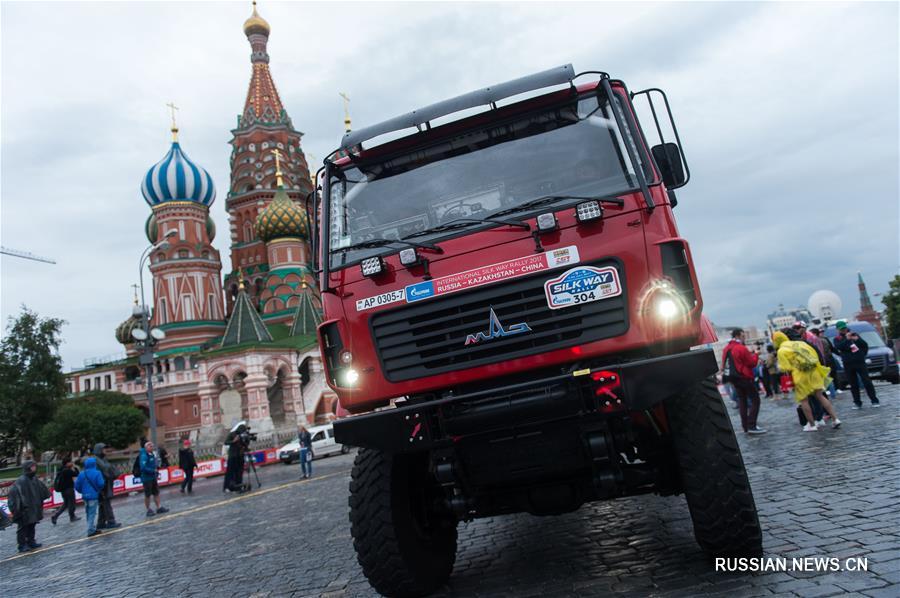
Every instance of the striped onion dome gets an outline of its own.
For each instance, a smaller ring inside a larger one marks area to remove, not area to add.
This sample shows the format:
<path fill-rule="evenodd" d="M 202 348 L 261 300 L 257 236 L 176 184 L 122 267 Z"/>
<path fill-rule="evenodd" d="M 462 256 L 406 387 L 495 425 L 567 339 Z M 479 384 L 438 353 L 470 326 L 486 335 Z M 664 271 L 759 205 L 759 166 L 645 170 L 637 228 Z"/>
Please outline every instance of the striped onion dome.
<path fill-rule="evenodd" d="M 290 199 L 282 186 L 277 191 L 271 203 L 257 216 L 256 227 L 257 236 L 265 242 L 278 238 L 289 237 L 307 239 L 309 226 L 306 212 L 296 203 Z"/>
<path fill-rule="evenodd" d="M 148 204 L 152 207 L 168 201 L 193 201 L 208 206 L 214 202 L 216 193 L 212 178 L 206 170 L 192 162 L 183 152 L 178 142 L 174 141 L 165 157 L 149 169 L 142 182 L 141 191 Z"/>

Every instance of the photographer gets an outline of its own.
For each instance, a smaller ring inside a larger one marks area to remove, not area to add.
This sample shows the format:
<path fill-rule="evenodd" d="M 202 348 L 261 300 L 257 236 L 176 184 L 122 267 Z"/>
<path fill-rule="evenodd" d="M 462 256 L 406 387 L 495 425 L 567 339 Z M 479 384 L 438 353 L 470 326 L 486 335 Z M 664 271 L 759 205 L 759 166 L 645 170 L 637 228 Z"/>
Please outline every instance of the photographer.
<path fill-rule="evenodd" d="M 880 403 L 868 373 L 866 358 L 868 351 L 868 344 L 855 332 L 850 330 L 846 322 L 842 320 L 836 323 L 837 335 L 834 340 L 834 348 L 840 355 L 843 363 L 845 375 L 850 385 L 854 404 L 853 409 L 860 409 L 862 405 L 860 389 L 860 378 L 873 407 L 880 407 Z"/>
<path fill-rule="evenodd" d="M 225 441 L 225 445 L 228 446 L 225 478 L 223 484 L 223 492 L 238 492 L 244 490 L 243 477 L 243 471 L 245 454 L 249 451 L 249 442 L 255 439 L 255 434 L 251 434 L 245 422 L 241 421 L 230 431 Z"/>

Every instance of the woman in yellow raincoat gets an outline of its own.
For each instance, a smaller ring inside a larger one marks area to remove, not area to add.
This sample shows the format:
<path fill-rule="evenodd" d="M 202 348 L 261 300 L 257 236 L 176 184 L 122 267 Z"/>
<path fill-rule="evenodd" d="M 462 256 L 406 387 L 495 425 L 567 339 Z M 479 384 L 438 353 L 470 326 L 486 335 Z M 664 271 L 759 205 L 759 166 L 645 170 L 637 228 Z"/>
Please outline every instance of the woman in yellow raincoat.
<path fill-rule="evenodd" d="M 803 431 L 817 431 L 808 397 L 814 394 L 826 412 L 832 417 L 832 428 L 838 428 L 841 424 L 831 403 L 823 392 L 830 382 L 830 369 L 822 365 L 815 350 L 810 345 L 798 340 L 790 340 L 784 332 L 779 331 L 774 333 L 772 339 L 777 351 L 778 365 L 782 372 L 790 372 L 794 385 L 795 399 L 799 404 L 807 421 Z"/>

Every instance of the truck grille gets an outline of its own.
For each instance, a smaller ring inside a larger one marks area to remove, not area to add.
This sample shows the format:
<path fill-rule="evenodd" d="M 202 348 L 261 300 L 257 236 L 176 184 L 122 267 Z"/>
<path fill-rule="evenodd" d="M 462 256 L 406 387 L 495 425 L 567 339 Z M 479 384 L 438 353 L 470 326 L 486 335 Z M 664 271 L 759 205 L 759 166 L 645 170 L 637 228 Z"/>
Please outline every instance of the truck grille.
<path fill-rule="evenodd" d="M 617 267 L 623 292 L 620 296 L 552 311 L 548 308 L 542 284 L 552 275 L 547 273 L 452 294 L 444 298 L 423 301 L 374 315 L 370 321 L 375 345 L 386 378 L 391 381 L 403 381 L 522 357 L 621 335 L 628 330 L 627 292 L 624 271 L 618 263 L 609 260 L 591 265 Z M 504 328 L 524 322 L 531 328 L 531 332 L 487 340 L 477 344 L 465 345 L 467 335 L 489 331 L 489 308 L 494 310 Z"/>

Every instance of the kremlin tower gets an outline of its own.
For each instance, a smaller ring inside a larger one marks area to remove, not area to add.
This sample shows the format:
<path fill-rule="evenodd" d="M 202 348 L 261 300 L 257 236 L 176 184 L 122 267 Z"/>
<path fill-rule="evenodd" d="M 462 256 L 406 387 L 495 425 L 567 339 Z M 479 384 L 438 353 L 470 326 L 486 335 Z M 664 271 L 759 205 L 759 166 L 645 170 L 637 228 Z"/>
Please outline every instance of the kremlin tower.
<path fill-rule="evenodd" d="M 267 45 L 271 27 L 258 13 L 255 1 L 252 16 L 244 23 L 243 30 L 251 46 L 252 74 L 243 110 L 238 117 L 238 127 L 232 131 L 231 184 L 226 203 L 230 224 L 232 272 L 225 279 L 227 310 L 231 314 L 238 291 L 238 281 L 242 276 L 247 280 L 246 291 L 259 312 L 267 315 L 266 321 L 289 321 L 301 299 L 301 290 L 314 284 L 314 278 L 308 267 L 308 225 L 306 215 L 306 199 L 312 188 L 308 166 L 300 145 L 302 133 L 296 131 L 282 103 L 270 72 Z M 279 228 L 278 219 L 285 219 L 284 226 L 293 226 L 287 235 Z M 263 219 L 263 213 L 278 199 L 278 205 Z"/>
<path fill-rule="evenodd" d="M 881 336 L 884 337 L 884 332 L 879 314 L 875 311 L 873 307 L 863 279 L 861 273 L 858 273 L 858 286 L 860 298 L 860 311 L 856 315 L 856 319 L 860 321 L 864 321 L 872 324 Z"/>

